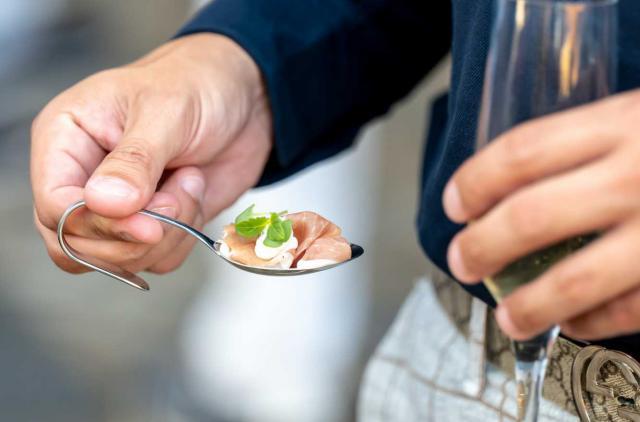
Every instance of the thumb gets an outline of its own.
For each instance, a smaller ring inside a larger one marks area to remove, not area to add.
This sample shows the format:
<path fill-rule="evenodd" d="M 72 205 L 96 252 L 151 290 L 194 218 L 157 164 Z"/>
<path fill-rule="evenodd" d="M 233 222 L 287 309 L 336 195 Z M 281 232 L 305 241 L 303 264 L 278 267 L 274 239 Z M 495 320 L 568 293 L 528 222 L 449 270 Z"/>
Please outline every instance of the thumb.
<path fill-rule="evenodd" d="M 133 135 L 136 133 L 135 126 L 147 128 L 153 127 L 152 124 L 135 125 L 131 130 L 125 132 L 122 139 L 117 145 L 104 159 L 91 176 L 85 187 L 84 197 L 89 209 L 104 217 L 119 218 L 128 216 L 145 207 L 151 199 L 161 176 L 167 163 L 171 159 L 172 149 L 170 141 L 163 139 L 162 135 L 152 138 Z"/>

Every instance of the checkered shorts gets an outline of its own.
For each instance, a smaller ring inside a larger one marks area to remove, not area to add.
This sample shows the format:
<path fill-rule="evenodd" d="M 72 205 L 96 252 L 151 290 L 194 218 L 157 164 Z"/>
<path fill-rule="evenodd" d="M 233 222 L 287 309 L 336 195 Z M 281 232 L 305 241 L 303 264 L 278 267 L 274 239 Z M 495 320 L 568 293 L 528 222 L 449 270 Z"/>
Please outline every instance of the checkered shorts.
<path fill-rule="evenodd" d="M 515 383 L 512 377 L 486 359 L 486 305 L 474 299 L 470 305 L 470 311 L 468 331 L 463 333 L 445 310 L 438 298 L 436 287 L 429 277 L 418 281 L 399 313 L 394 323 L 368 364 L 363 380 L 358 405 L 358 420 L 365 422 L 392 421 L 435 421 L 440 422 L 515 421 L 516 407 Z M 579 421 L 578 417 L 557 405 L 545 399 L 542 404 L 540 421 Z"/>

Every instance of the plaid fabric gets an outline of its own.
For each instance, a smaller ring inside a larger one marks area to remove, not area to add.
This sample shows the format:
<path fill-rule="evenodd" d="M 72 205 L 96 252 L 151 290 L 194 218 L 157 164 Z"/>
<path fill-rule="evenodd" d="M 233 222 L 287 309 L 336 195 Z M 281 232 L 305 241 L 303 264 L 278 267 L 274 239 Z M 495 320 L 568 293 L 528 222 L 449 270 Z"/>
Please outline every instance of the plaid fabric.
<path fill-rule="evenodd" d="M 391 328 L 370 361 L 364 375 L 358 406 L 358 420 L 365 422 L 392 421 L 435 421 L 439 422 L 516 421 L 515 383 L 512 377 L 501 370 L 486 357 L 486 307 L 482 303 L 474 301 L 467 306 L 457 306 L 460 316 L 444 310 L 442 297 L 437 290 L 438 283 L 434 284 L 430 278 L 424 278 L 417 282 L 413 291 L 404 304 Z M 542 404 L 540 420 L 544 422 L 579 421 L 578 417 L 561 407 L 545 399 Z M 468 322 L 457 325 L 456 319 Z M 472 301 L 468 294 L 465 300 Z"/>

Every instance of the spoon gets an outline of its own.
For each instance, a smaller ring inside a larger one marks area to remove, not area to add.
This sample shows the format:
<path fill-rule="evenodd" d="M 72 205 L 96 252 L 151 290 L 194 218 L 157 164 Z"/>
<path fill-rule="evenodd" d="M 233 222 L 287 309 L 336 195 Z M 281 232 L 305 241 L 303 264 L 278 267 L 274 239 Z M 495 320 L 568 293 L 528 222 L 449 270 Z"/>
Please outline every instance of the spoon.
<path fill-rule="evenodd" d="M 210 249 L 216 255 L 235 267 L 251 273 L 270 276 L 299 276 L 319 272 L 333 268 L 360 257 L 365 252 L 361 246 L 351 244 L 352 256 L 349 260 L 316 268 L 306 269 L 299 269 L 295 268 L 287 269 L 263 268 L 244 265 L 231 260 L 221 254 L 221 242 L 210 238 L 192 227 L 182 222 L 148 210 L 142 210 L 137 213 L 151 217 L 180 229 L 193 236 Z M 147 292 L 150 288 L 147 282 L 139 276 L 128 271 L 114 264 L 109 263 L 94 257 L 90 257 L 83 253 L 72 248 L 65 239 L 64 228 L 65 222 L 72 213 L 85 205 L 85 201 L 79 201 L 70 206 L 63 214 L 58 224 L 57 235 L 59 243 L 63 251 L 70 259 L 95 271 L 118 280 L 130 286 Z"/>

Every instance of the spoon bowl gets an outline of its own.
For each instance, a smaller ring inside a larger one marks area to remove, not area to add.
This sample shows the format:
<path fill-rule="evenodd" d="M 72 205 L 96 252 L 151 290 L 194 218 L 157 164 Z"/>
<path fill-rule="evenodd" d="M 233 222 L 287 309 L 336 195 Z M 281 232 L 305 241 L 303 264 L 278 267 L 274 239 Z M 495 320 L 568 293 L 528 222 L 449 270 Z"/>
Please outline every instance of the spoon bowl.
<path fill-rule="evenodd" d="M 214 253 L 232 265 L 244 271 L 256 274 L 270 276 L 297 276 L 315 273 L 331 269 L 356 259 L 361 256 L 364 252 L 363 248 L 360 245 L 350 244 L 352 253 L 350 259 L 345 261 L 315 268 L 304 269 L 292 268 L 287 269 L 269 268 L 255 267 L 242 264 L 234 261 L 224 256 L 220 251 L 221 241 L 215 241 L 213 247 Z"/>
<path fill-rule="evenodd" d="M 241 264 L 226 257 L 221 253 L 221 242 L 210 238 L 192 227 L 182 222 L 148 210 L 142 210 L 137 213 L 148 216 L 182 230 L 193 236 L 206 246 L 216 255 L 228 263 L 243 271 L 266 276 L 298 276 L 315 273 L 331 269 L 356 259 L 363 255 L 364 250 L 360 245 L 351 244 L 352 255 L 349 260 L 316 268 L 302 269 L 295 268 L 285 269 L 255 267 Z M 84 201 L 79 201 L 70 206 L 63 214 L 58 224 L 57 235 L 59 243 L 64 253 L 75 262 L 107 276 L 111 277 L 139 290 L 147 291 L 151 289 L 147 282 L 139 276 L 118 266 L 87 255 L 71 247 L 66 240 L 64 230 L 65 223 L 70 215 L 78 209 L 86 206 Z"/>

